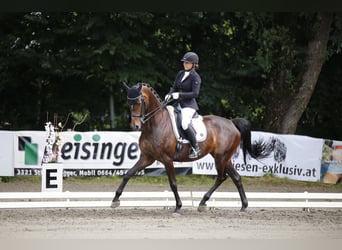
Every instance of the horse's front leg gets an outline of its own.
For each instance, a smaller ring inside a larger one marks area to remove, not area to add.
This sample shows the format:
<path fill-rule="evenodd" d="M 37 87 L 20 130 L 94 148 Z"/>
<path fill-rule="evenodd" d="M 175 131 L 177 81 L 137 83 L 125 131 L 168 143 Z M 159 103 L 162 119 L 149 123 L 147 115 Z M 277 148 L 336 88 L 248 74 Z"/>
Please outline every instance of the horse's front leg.
<path fill-rule="evenodd" d="M 112 201 L 111 207 L 113 208 L 121 206 L 120 205 L 120 201 L 119 199 L 127 183 L 132 176 L 137 172 L 143 169 L 149 165 L 152 164 L 153 161 L 147 161 L 142 158 L 144 157 L 140 157 L 139 159 L 133 167 L 126 172 L 128 173 L 125 174 L 121 183 L 117 189 L 115 195 L 115 196 Z"/>
<path fill-rule="evenodd" d="M 175 171 L 174 167 L 173 162 L 172 160 L 169 161 L 164 163 L 168 178 L 170 187 L 174 195 L 176 202 L 176 207 L 174 213 L 179 213 L 182 206 L 182 202 L 179 195 L 178 190 L 176 179 Z"/>

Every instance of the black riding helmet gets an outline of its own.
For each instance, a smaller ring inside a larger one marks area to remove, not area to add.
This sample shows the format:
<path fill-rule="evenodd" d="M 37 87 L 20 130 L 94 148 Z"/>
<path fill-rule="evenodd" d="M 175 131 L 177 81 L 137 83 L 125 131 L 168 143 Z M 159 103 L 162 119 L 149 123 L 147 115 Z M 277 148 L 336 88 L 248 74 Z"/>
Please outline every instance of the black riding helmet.
<path fill-rule="evenodd" d="M 181 61 L 183 62 L 187 61 L 186 62 L 194 63 L 192 64 L 198 64 L 199 62 L 199 58 L 197 54 L 193 52 L 188 52 L 182 57 Z"/>

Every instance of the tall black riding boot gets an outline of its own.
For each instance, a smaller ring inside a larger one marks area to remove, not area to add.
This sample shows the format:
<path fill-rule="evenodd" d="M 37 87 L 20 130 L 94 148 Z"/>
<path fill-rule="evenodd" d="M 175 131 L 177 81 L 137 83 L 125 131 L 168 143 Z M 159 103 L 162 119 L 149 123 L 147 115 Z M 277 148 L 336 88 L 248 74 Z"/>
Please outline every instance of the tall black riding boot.
<path fill-rule="evenodd" d="M 200 149 L 197 142 L 196 137 L 196 132 L 192 126 L 190 124 L 188 128 L 189 129 L 184 130 L 185 134 L 191 145 L 191 152 L 189 154 L 189 158 L 192 159 L 199 157 L 200 153 Z"/>

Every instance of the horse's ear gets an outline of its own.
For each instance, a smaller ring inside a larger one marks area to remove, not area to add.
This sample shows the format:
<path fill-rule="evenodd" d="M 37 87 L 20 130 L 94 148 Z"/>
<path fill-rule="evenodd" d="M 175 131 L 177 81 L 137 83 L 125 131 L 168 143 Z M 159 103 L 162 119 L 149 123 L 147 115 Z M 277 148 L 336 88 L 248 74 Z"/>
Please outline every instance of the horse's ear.
<path fill-rule="evenodd" d="M 122 84 L 123 88 L 127 91 L 130 89 L 128 85 L 124 82 L 122 82 Z"/>
<path fill-rule="evenodd" d="M 137 90 L 140 92 L 142 88 L 142 82 L 140 82 L 139 81 Z"/>

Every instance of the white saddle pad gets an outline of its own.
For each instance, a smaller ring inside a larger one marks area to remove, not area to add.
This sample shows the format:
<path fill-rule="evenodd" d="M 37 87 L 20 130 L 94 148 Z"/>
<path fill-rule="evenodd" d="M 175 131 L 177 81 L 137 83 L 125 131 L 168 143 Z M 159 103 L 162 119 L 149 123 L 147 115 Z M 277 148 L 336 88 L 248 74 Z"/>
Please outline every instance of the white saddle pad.
<path fill-rule="evenodd" d="M 207 137 L 207 131 L 205 125 L 203 121 L 203 117 L 200 115 L 197 117 L 192 119 L 192 125 L 196 132 L 196 138 L 197 142 L 199 142 L 204 141 Z M 173 130 L 176 137 L 178 141 L 180 141 L 183 143 L 188 143 L 190 142 L 186 139 L 181 137 L 177 128 L 176 119 L 174 112 L 174 107 L 170 105 L 167 105 L 166 107 L 169 113 L 172 125 Z"/>

